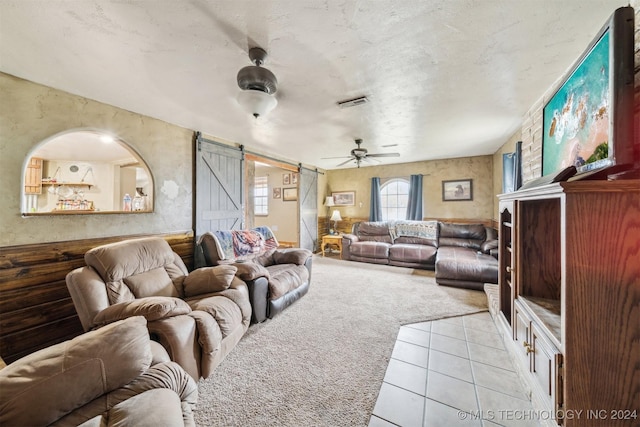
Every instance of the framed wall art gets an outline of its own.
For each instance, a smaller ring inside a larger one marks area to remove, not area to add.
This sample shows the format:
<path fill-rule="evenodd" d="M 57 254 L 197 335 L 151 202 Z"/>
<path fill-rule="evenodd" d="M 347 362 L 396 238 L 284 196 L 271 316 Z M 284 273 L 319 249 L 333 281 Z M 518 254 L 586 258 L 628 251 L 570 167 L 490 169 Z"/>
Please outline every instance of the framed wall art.
<path fill-rule="evenodd" d="M 280 199 L 281 197 L 282 190 L 279 186 L 278 188 L 273 188 L 273 198 L 276 199 Z"/>
<path fill-rule="evenodd" d="M 297 188 L 293 187 L 295 188 L 283 188 L 283 194 L 282 192 L 283 197 L 283 201 L 296 201 L 297 199 L 298 193 Z"/>
<path fill-rule="evenodd" d="M 286 173 L 284 174 L 283 175 L 283 185 L 290 185 L 291 183 L 291 175 L 290 173 Z"/>
<path fill-rule="evenodd" d="M 331 192 L 334 200 L 335 206 L 355 206 L 355 191 L 345 191 L 341 192 Z"/>
<path fill-rule="evenodd" d="M 473 200 L 473 196 L 472 179 L 462 179 L 460 180 L 454 180 L 442 181 L 442 201 L 469 201 Z"/>

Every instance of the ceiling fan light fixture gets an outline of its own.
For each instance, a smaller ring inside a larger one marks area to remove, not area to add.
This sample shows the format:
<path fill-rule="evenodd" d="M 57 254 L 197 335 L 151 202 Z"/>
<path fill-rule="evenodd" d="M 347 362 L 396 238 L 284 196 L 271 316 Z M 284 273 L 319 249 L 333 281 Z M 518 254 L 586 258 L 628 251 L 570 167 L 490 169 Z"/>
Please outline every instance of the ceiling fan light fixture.
<path fill-rule="evenodd" d="M 243 90 L 259 90 L 269 94 L 274 94 L 277 90 L 277 80 L 274 74 L 268 69 L 258 66 L 245 66 L 237 73 L 237 82 L 239 87 Z"/>
<path fill-rule="evenodd" d="M 249 50 L 249 55 L 251 62 L 255 65 L 243 67 L 237 74 L 237 83 L 242 92 L 238 93 L 237 100 L 239 104 L 256 118 L 266 114 L 275 108 L 277 104 L 277 100 L 274 95 L 277 90 L 277 80 L 274 74 L 269 70 L 260 66 L 265 62 L 267 55 L 266 51 L 258 47 L 254 47 Z"/>
<path fill-rule="evenodd" d="M 248 89 L 249 90 L 244 90 L 238 94 L 237 99 L 238 102 L 242 107 L 256 118 L 267 114 L 277 106 L 277 99 L 273 96 L 260 90 Z"/>

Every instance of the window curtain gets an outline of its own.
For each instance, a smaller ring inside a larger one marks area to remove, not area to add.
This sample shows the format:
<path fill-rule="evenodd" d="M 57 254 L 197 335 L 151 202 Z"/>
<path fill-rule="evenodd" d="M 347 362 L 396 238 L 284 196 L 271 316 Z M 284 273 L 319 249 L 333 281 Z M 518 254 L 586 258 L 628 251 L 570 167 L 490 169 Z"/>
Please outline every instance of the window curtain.
<path fill-rule="evenodd" d="M 381 203 L 380 182 L 380 177 L 373 177 L 371 180 L 371 194 L 370 201 L 371 199 L 369 221 L 382 221 L 382 207 Z"/>
<path fill-rule="evenodd" d="M 422 175 L 411 175 L 410 179 L 407 210 L 406 217 L 407 220 L 412 220 L 421 221 L 423 218 L 423 211 L 422 207 L 423 179 Z"/>

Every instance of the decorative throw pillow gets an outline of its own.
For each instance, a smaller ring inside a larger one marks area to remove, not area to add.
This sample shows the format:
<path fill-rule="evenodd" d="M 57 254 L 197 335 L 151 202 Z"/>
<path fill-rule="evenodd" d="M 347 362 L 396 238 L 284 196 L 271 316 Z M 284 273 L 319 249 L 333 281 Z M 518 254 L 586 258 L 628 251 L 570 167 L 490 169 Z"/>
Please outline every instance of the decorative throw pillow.
<path fill-rule="evenodd" d="M 237 271 L 237 267 L 230 265 L 219 265 L 221 266 L 205 267 L 197 269 L 190 273 L 184 280 L 184 292 L 187 297 L 195 296 L 213 292 L 219 292 L 228 289 Z"/>

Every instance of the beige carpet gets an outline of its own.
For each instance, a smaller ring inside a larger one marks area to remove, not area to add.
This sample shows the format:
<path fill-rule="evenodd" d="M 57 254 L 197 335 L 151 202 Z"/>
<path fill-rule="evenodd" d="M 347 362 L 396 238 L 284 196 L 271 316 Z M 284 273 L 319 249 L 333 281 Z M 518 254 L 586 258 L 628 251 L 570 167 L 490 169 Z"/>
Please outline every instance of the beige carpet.
<path fill-rule="evenodd" d="M 308 294 L 275 318 L 251 327 L 235 349 L 226 358 L 210 378 L 199 382 L 200 395 L 196 419 L 198 426 L 366 426 L 376 400 L 393 347 L 399 327 L 406 324 L 487 310 L 486 296 L 483 292 L 440 286 L 435 283 L 434 272 L 345 261 L 315 256 L 310 290 Z"/>

